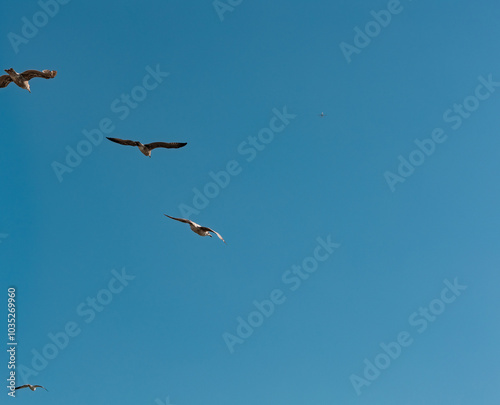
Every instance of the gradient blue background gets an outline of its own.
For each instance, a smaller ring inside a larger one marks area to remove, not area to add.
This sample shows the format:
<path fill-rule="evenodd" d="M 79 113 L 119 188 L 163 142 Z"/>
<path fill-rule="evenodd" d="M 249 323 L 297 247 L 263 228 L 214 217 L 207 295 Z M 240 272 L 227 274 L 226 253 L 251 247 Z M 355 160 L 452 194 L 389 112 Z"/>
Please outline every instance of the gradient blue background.
<path fill-rule="evenodd" d="M 499 166 L 500 87 L 455 131 L 442 119 L 445 111 L 474 93 L 480 75 L 500 81 L 500 7 L 496 1 L 401 1 L 403 11 L 348 64 L 338 44 L 353 41 L 354 30 L 373 19 L 369 11 L 387 8 L 387 1 L 244 1 L 220 21 L 211 1 L 70 1 L 16 54 L 6 35 L 22 31 L 22 16 L 31 19 L 41 8 L 34 0 L 4 3 L 0 17 L 0 68 L 58 70 L 54 80 L 33 79 L 32 94 L 12 85 L 0 91 L 1 122 L 0 173 L 0 233 L 10 235 L 0 243 L 2 313 L 6 314 L 7 286 L 17 287 L 18 365 L 30 366 L 33 350 L 41 351 L 69 321 L 77 322 L 82 331 L 29 383 L 45 385 L 50 392 L 18 391 L 18 404 L 160 404 L 170 397 L 171 404 L 382 404 L 386 405 L 498 404 L 500 400 L 499 307 Z M 158 140 L 188 142 L 183 150 L 154 150 L 151 160 L 132 148 L 104 141 L 59 183 L 51 164 L 65 161 L 67 146 L 74 148 L 83 138 L 82 130 L 96 128 L 103 117 L 113 120 L 113 136 L 149 142 Z M 179 204 L 192 204 L 193 188 L 201 189 L 231 160 L 239 161 L 242 171 L 192 220 L 218 230 L 228 242 L 196 236 L 186 225 L 164 218 L 163 213 L 180 217 Z M 392 341 L 405 329 L 415 340 L 359 397 L 349 379 L 352 373 L 362 376 L 365 358 L 372 360 L 381 350 L 378 344 Z M 416 139 L 428 138 L 436 126 L 444 129 L 448 139 L 392 193 L 384 178 L 384 171 L 397 171 L 399 154 L 408 157 Z M 235 333 L 238 316 L 245 317 L 276 288 L 284 290 L 287 300 L 231 355 L 222 338 L 223 332 Z M 291 292 L 281 280 L 283 273 L 311 254 L 321 236 L 342 244 L 297 291 Z M 440 296 L 444 281 L 456 278 L 468 288 L 420 335 L 408 324 L 409 315 Z M 236 148 L 269 124 L 273 110 L 285 107 L 297 117 L 250 163 Z M 171 74 L 122 121 L 110 108 L 112 101 L 141 84 L 148 65 Z M 136 278 L 87 324 L 76 308 L 90 296 L 96 296 L 123 267 Z M 6 347 L 7 321 L 0 325 L 1 344 Z M 3 353 L 0 376 L 7 379 L 7 356 Z"/>

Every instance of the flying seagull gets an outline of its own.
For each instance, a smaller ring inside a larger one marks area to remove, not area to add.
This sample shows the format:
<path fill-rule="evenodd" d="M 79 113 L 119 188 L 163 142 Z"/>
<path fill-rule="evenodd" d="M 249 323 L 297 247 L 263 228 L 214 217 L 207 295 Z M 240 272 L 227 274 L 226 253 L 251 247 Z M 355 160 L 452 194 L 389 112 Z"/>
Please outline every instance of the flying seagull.
<path fill-rule="evenodd" d="M 38 388 L 42 388 L 48 391 L 46 388 L 40 385 L 36 385 L 27 384 L 17 387 L 15 387 L 15 390 L 25 388 L 30 388 L 30 390 L 35 391 L 37 387 Z"/>
<path fill-rule="evenodd" d="M 322 113 L 318 115 L 321 117 L 325 117 L 326 115 L 322 112 Z"/>
<path fill-rule="evenodd" d="M 143 145 L 141 142 L 128 140 L 124 140 L 116 138 L 112 138 L 106 137 L 111 141 L 123 145 L 133 146 L 137 146 L 144 155 L 151 157 L 151 151 L 156 148 L 179 148 L 184 147 L 188 143 L 170 142 L 172 143 L 160 142 L 155 142 Z"/>
<path fill-rule="evenodd" d="M 224 243 L 226 243 L 220 234 L 213 230 L 207 227 L 202 226 L 193 222 L 193 221 L 187 219 L 179 218 L 172 217 L 165 214 L 164 215 L 170 218 L 184 223 L 188 223 L 190 226 L 192 231 L 196 233 L 201 236 L 208 236 L 212 237 L 213 236 L 209 233 L 212 232 L 218 236 Z"/>
<path fill-rule="evenodd" d="M 7 87 L 12 81 L 18 86 L 29 91 L 31 93 L 30 89 L 29 80 L 37 77 L 46 79 L 50 79 L 55 77 L 58 71 L 42 70 L 44 71 L 30 70 L 25 71 L 22 73 L 18 73 L 12 68 L 4 70 L 9 74 L 0 76 L 0 88 Z"/>

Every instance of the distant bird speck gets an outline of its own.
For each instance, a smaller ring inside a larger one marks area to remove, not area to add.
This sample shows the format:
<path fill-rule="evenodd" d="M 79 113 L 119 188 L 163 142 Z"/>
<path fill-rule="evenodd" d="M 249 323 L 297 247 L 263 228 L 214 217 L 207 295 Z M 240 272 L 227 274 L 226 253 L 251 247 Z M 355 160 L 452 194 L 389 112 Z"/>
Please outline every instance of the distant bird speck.
<path fill-rule="evenodd" d="M 326 115 L 322 112 L 322 113 L 318 115 L 321 117 L 325 117 Z"/>

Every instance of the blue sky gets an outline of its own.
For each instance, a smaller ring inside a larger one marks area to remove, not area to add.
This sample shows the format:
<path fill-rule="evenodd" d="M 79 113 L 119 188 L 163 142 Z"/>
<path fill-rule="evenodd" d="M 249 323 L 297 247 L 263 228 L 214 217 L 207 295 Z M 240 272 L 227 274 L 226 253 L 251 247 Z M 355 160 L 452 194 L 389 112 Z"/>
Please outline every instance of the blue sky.
<path fill-rule="evenodd" d="M 495 2 L 442 1 L 435 5 L 421 1 L 328 1 L 219 2 L 219 13 L 212 1 L 84 2 L 21 1 L 4 6 L 0 16 L 2 68 L 58 70 L 53 80 L 32 79 L 30 93 L 12 84 L 0 91 L 2 145 L 0 149 L 2 293 L 6 316 L 7 287 L 16 287 L 17 383 L 43 384 L 50 392 L 17 391 L 17 403 L 60 404 L 118 403 L 123 404 L 405 404 L 495 404 L 499 402 L 498 329 L 499 195 L 500 60 L 498 54 L 500 6 Z M 154 150 L 150 160 L 134 148 L 112 144 L 102 136 L 139 140 L 188 142 L 179 150 Z M 162 215 L 184 216 L 218 231 L 227 242 L 198 236 L 187 226 Z M 1 375 L 8 379 L 8 355 L 4 352 Z M 4 321 L 3 344 L 7 348 L 7 325 Z M 37 33 L 24 26 L 36 22 Z M 84 134 L 93 133 L 92 144 Z"/>

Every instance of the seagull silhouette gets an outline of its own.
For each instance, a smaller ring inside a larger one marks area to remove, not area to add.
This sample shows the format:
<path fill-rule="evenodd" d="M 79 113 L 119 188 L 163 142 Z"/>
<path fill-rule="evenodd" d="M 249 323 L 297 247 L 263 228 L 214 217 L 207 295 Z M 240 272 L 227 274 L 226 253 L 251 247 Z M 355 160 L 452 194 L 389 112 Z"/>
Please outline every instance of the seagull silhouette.
<path fill-rule="evenodd" d="M 30 390 L 35 391 L 36 391 L 36 388 L 42 388 L 48 392 L 48 390 L 44 387 L 40 385 L 36 385 L 27 384 L 17 387 L 15 387 L 15 391 L 16 390 L 24 388 L 30 388 Z"/>
<path fill-rule="evenodd" d="M 325 117 L 326 115 L 322 112 L 322 113 L 318 115 L 321 117 Z"/>
<path fill-rule="evenodd" d="M 163 215 L 167 216 L 167 217 L 190 225 L 191 230 L 201 236 L 208 236 L 212 237 L 213 236 L 209 233 L 211 232 L 215 234 L 225 243 L 227 243 L 225 241 L 220 234 L 213 230 L 207 227 L 202 226 L 193 222 L 193 221 L 187 219 L 171 217 L 166 214 Z"/>
<path fill-rule="evenodd" d="M 58 71 L 42 70 L 44 71 L 30 70 L 25 71 L 22 73 L 18 73 L 12 68 L 4 70 L 9 74 L 0 76 L 0 88 L 7 87 L 12 81 L 18 86 L 29 91 L 31 93 L 29 82 L 32 78 L 36 78 L 37 77 L 46 79 L 50 79 L 55 77 Z"/>
<path fill-rule="evenodd" d="M 146 156 L 151 157 L 151 151 L 156 148 L 179 148 L 184 147 L 188 143 L 171 142 L 173 143 L 159 142 L 155 142 L 143 145 L 141 142 L 128 140 L 124 140 L 116 138 L 112 138 L 106 137 L 111 141 L 123 145 L 133 146 L 137 146 L 142 153 Z"/>

